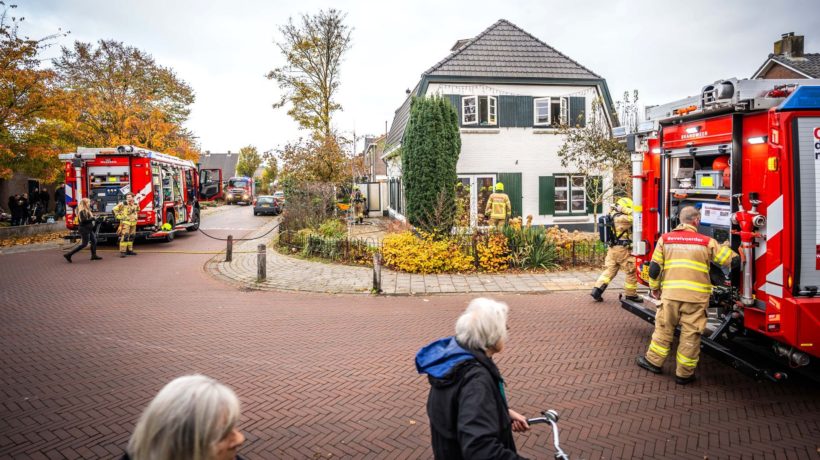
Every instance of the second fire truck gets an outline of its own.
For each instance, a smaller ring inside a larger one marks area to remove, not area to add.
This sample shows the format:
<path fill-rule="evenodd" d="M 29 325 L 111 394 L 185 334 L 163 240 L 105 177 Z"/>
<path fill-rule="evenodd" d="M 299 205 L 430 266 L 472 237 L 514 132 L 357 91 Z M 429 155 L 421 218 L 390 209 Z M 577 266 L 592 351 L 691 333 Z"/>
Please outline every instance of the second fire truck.
<path fill-rule="evenodd" d="M 221 192 L 221 170 L 198 170 L 193 162 L 169 155 L 129 145 L 112 148 L 80 148 L 74 153 L 60 154 L 60 159 L 66 160 L 66 226 L 71 230 L 76 231 L 73 214 L 79 200 L 85 197 L 89 198 L 100 223 L 98 238 L 103 241 L 116 238 L 117 220 L 112 211 L 117 203 L 124 201 L 124 195 L 129 192 L 133 193 L 140 208 L 138 215 L 137 236 L 146 238 L 172 240 L 177 231 L 197 231 L 200 223 L 200 200 L 212 199 Z"/>

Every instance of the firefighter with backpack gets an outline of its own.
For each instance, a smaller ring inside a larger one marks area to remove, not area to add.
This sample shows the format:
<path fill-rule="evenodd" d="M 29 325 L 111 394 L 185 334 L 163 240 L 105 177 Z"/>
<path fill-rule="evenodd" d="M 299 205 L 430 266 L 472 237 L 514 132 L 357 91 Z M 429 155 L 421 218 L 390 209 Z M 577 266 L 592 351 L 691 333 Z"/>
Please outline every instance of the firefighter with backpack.
<path fill-rule="evenodd" d="M 507 222 L 511 215 L 511 203 L 508 195 L 504 191 L 504 183 L 498 182 L 495 186 L 495 191 L 488 198 L 485 210 L 485 214 L 489 219 L 489 226 L 500 230 Z"/>
<path fill-rule="evenodd" d="M 642 302 L 642 298 L 637 293 L 636 259 L 632 254 L 633 203 L 631 199 L 624 197 L 617 200 L 613 210 L 610 214 L 599 218 L 599 233 L 601 240 L 609 246 L 605 261 L 605 267 L 597 281 L 590 295 L 598 302 L 603 301 L 602 294 L 620 269 L 625 273 L 626 278 L 624 288 L 626 298 L 636 302 Z"/>

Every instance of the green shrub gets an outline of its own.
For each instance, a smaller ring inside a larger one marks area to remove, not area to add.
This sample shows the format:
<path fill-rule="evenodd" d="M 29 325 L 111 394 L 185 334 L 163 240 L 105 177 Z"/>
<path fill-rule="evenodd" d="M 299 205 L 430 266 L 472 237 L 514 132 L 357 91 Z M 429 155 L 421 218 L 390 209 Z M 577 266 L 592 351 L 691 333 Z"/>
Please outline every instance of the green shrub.
<path fill-rule="evenodd" d="M 318 229 L 318 233 L 324 237 L 335 238 L 341 238 L 345 236 L 347 232 L 346 226 L 343 222 L 338 219 L 328 219 L 321 223 Z"/>

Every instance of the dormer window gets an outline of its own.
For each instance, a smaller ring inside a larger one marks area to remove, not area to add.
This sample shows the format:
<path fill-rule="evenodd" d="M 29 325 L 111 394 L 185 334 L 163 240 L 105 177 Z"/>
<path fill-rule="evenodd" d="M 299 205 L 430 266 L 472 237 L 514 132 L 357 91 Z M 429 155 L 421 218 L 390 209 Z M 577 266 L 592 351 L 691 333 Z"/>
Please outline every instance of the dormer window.
<path fill-rule="evenodd" d="M 496 97 L 490 96 L 466 96 L 462 98 L 462 125 L 497 126 L 497 101 Z"/>

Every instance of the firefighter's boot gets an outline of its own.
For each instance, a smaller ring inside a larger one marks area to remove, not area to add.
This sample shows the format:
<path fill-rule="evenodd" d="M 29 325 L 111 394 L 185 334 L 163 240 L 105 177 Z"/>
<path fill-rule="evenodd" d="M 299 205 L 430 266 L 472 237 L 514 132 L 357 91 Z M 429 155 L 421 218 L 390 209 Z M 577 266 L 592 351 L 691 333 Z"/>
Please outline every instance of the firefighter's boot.
<path fill-rule="evenodd" d="M 134 255 L 132 256 L 138 255 L 137 253 L 130 249 L 128 249 L 128 252 L 127 250 L 126 255 Z"/>
<path fill-rule="evenodd" d="M 635 296 L 625 296 L 625 299 L 638 303 L 642 303 L 643 302 L 643 298 L 642 297 L 638 295 L 633 295 Z"/>
<path fill-rule="evenodd" d="M 601 302 L 604 300 L 602 296 L 603 293 L 607 287 L 607 284 L 605 284 L 600 287 L 595 287 L 590 294 L 596 302 Z"/>
<path fill-rule="evenodd" d="M 691 383 L 695 381 L 696 380 L 696 376 L 694 374 L 688 377 L 682 377 L 676 376 L 675 380 L 676 384 L 681 385 L 686 385 Z"/>
<path fill-rule="evenodd" d="M 72 261 L 72 257 L 73 251 L 72 253 L 68 253 L 63 255 L 63 256 L 69 263 L 73 263 Z"/>
<path fill-rule="evenodd" d="M 657 374 L 662 374 L 662 368 L 651 363 L 643 356 L 639 356 L 636 360 L 638 366 L 651 372 Z"/>
<path fill-rule="evenodd" d="M 90 260 L 94 261 L 95 260 L 102 260 L 102 257 L 100 257 L 96 254 L 92 254 L 92 256 Z"/>

